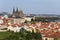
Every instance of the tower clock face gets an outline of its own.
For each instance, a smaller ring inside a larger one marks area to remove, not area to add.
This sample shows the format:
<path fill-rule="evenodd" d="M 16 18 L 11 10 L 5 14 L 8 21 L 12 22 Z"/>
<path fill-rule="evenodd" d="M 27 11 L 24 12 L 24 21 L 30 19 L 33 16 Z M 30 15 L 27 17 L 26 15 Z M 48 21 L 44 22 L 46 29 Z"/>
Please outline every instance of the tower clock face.
<path fill-rule="evenodd" d="M 4 23 L 2 22 L 4 21 L 0 19 L 0 24 Z"/>

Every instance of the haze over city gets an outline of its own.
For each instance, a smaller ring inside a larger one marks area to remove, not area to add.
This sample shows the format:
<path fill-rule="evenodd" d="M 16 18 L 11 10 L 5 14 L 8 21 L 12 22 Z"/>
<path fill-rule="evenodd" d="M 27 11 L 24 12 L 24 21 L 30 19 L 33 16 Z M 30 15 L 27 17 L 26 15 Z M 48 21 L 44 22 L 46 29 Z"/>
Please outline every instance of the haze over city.
<path fill-rule="evenodd" d="M 31 13 L 35 14 L 33 13 L 37 14 L 35 13 L 42 14 L 60 14 L 60 0 L 0 0 L 0 12 L 7 12 L 11 13 L 13 8 L 19 8 L 19 10 L 23 10 L 25 14 L 26 13 Z"/>

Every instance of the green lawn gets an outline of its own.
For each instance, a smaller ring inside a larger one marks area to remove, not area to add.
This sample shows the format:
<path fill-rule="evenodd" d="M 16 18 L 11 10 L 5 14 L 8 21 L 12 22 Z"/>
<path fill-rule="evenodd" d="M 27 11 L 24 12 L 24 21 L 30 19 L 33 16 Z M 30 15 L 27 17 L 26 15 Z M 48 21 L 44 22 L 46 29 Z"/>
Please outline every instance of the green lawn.
<path fill-rule="evenodd" d="M 0 32 L 0 39 L 3 39 L 9 37 L 9 35 L 12 33 L 8 32 Z"/>

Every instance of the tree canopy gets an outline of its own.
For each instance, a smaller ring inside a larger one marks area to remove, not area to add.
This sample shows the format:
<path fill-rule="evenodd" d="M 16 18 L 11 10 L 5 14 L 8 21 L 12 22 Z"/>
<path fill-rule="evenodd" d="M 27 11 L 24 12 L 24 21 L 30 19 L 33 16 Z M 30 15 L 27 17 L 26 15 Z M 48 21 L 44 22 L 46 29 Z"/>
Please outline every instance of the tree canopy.
<path fill-rule="evenodd" d="M 35 34 L 33 30 L 31 31 L 33 32 L 26 31 L 26 30 L 22 28 L 20 31 L 21 32 L 15 32 L 17 33 L 12 32 L 12 34 L 8 37 L 4 39 L 1 40 L 42 40 L 42 38 L 41 34 L 37 32 Z"/>

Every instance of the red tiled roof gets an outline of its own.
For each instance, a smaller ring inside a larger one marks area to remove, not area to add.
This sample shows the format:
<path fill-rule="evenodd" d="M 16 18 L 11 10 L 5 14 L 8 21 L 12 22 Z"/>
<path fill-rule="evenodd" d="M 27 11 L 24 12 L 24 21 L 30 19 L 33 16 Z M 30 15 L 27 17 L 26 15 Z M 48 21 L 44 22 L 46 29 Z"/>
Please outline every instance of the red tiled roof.
<path fill-rule="evenodd" d="M 56 37 L 54 36 L 59 37 L 60 37 L 60 33 L 58 31 L 59 27 L 56 27 L 59 25 L 55 24 L 52 24 L 49 26 L 53 28 L 49 28 L 50 29 L 46 30 L 44 28 L 48 28 L 48 26 L 50 24 L 47 24 L 43 23 L 40 28 L 41 29 L 43 29 L 45 30 L 41 30 L 39 31 L 47 37 Z"/>

